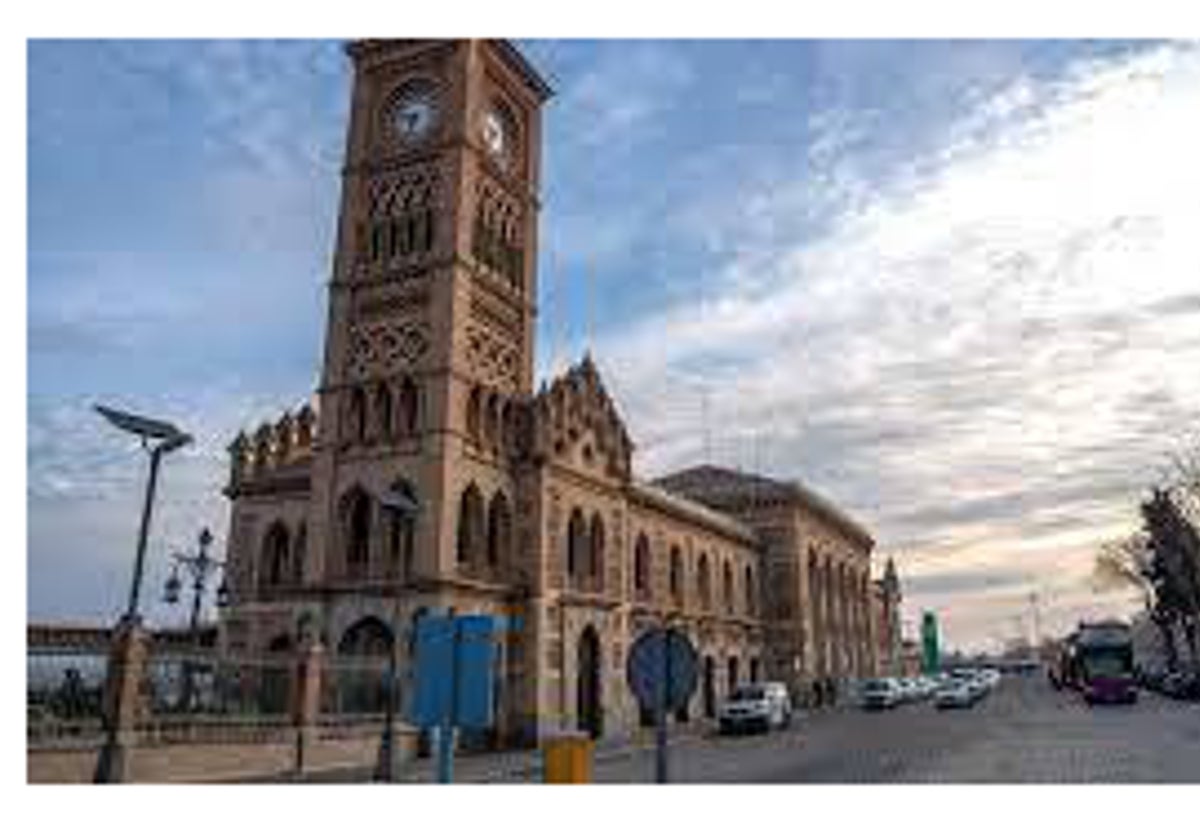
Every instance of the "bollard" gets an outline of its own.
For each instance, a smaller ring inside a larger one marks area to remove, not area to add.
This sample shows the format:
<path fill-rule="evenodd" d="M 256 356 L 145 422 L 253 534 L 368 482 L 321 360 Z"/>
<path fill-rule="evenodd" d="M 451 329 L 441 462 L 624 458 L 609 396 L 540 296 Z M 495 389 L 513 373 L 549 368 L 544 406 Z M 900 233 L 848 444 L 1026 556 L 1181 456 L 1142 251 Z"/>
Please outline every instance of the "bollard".
<path fill-rule="evenodd" d="M 545 736 L 543 740 L 543 782 L 548 783 L 590 783 L 592 779 L 592 770 L 594 743 L 589 734 L 582 732 L 563 732 Z"/>

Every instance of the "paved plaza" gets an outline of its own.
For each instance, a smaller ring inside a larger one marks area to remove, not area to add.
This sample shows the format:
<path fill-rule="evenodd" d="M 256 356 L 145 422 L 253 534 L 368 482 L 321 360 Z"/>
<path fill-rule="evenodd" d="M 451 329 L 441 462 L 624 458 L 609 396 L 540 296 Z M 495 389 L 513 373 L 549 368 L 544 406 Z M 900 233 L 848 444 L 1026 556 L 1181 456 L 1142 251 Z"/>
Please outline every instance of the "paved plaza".
<path fill-rule="evenodd" d="M 1041 676 L 1006 677 L 992 693 L 970 709 L 938 710 L 929 701 L 873 713 L 849 708 L 805 714 L 787 732 L 727 738 L 700 731 L 680 736 L 671 750 L 672 781 L 773 783 L 942 782 L 1012 783 L 1029 782 L 1200 782 L 1200 706 L 1144 693 L 1136 706 L 1090 708 L 1073 693 L 1053 691 Z M 534 752 L 460 758 L 457 782 L 520 782 L 540 779 L 540 760 Z M 601 748 L 593 771 L 597 782 L 638 783 L 654 781 L 654 754 L 648 736 L 645 743 Z M 433 781 L 433 762 L 423 758 L 406 769 L 406 781 Z M 351 782 L 369 780 L 369 770 L 327 774 L 311 781 Z"/>

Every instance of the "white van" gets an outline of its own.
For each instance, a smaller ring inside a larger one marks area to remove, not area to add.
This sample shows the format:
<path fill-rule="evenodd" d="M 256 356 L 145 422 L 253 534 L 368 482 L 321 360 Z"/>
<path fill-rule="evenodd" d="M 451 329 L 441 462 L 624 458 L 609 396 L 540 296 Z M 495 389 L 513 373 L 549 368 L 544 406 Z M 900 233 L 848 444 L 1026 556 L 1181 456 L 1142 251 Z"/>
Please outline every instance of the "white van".
<path fill-rule="evenodd" d="M 742 685 L 735 688 L 719 708 L 719 726 L 721 733 L 752 730 L 768 731 L 772 728 L 786 728 L 791 724 L 792 706 L 786 686 L 778 682 L 762 682 Z"/>

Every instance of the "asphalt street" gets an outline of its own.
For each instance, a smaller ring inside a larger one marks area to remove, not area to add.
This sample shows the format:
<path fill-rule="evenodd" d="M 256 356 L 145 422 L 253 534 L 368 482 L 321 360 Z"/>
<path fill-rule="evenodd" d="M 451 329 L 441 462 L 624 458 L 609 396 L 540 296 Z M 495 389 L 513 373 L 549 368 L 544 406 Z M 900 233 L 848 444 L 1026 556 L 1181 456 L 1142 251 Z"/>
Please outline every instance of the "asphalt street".
<path fill-rule="evenodd" d="M 722 736 L 703 730 L 677 736 L 670 750 L 670 781 L 698 783 L 1015 783 L 1032 782 L 1081 783 L 1200 782 L 1200 704 L 1180 702 L 1143 692 L 1137 705 L 1089 708 L 1074 692 L 1054 692 L 1043 676 L 1008 676 L 990 694 L 968 709 L 937 710 L 929 700 L 882 711 L 865 711 L 849 707 L 803 714 L 786 731 L 744 736 Z M 540 756 L 532 752 L 460 757 L 456 764 L 457 782 L 537 782 L 541 776 Z M 653 783 L 655 757 L 649 732 L 641 743 L 599 750 L 594 766 L 594 780 L 603 783 Z M 429 782 L 434 780 L 433 762 L 424 758 L 405 768 L 404 782 Z M 368 767 L 305 779 L 311 782 L 369 782 Z"/>
<path fill-rule="evenodd" d="M 677 747 L 672 754 L 672 780 L 681 782 L 822 783 L 897 782 L 906 783 L 942 782 L 1007 783 L 1036 782 L 1200 782 L 1200 707 L 1146 693 L 1132 706 L 1090 707 L 1072 692 L 1055 692 L 1041 676 L 1008 676 L 989 695 L 968 709 L 937 710 L 931 702 L 915 703 L 884 711 L 839 710 L 806 716 L 785 732 L 736 738 L 710 736 Z M 653 754 L 641 753 L 595 766 L 597 781 L 635 782 L 653 780 Z"/>

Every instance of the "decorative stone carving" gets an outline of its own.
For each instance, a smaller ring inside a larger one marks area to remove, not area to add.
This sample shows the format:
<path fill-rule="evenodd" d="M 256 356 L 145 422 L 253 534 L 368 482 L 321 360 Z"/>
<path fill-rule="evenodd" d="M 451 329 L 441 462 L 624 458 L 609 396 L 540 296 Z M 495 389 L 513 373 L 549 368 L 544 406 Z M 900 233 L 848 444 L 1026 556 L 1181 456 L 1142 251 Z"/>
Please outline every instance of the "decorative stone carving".
<path fill-rule="evenodd" d="M 422 322 L 377 322 L 351 326 L 346 374 L 349 379 L 356 380 L 385 377 L 400 372 L 410 371 L 426 353 L 430 344 L 428 325 Z"/>

